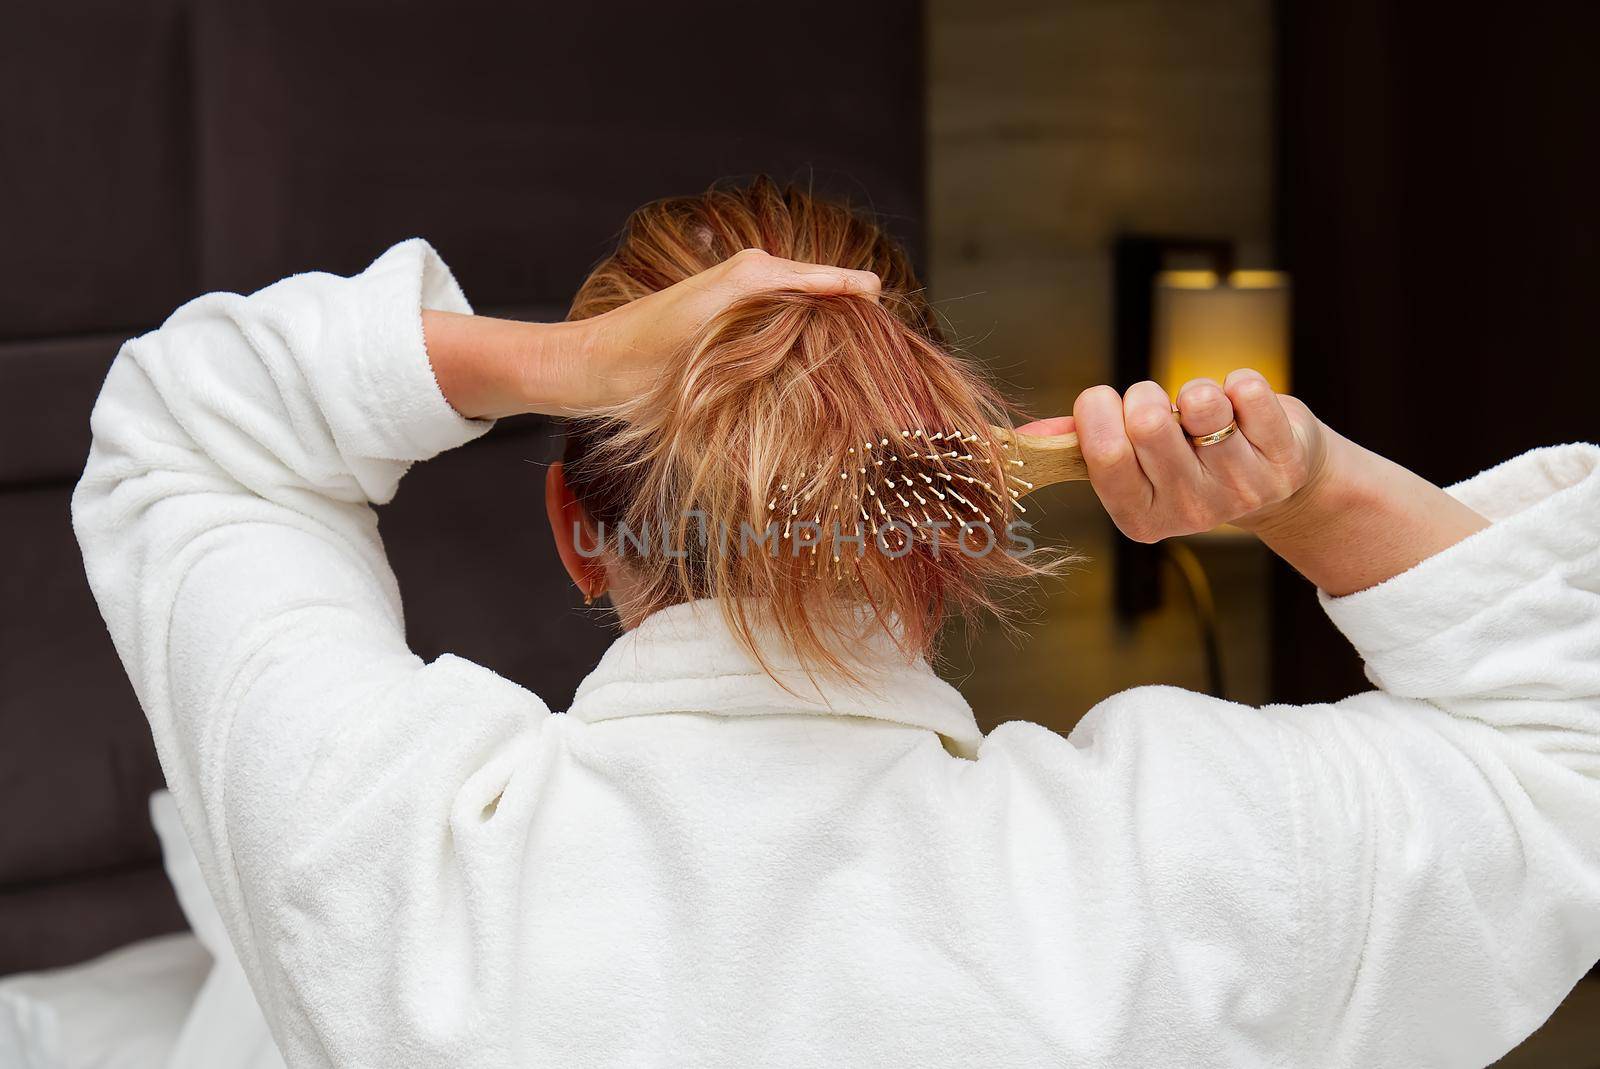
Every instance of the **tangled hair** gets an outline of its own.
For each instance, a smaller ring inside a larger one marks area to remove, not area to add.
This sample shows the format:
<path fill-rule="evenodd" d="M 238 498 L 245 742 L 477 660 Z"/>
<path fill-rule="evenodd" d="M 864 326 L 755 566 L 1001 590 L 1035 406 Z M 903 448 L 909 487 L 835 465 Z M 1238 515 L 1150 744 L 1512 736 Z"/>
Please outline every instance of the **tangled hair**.
<path fill-rule="evenodd" d="M 797 189 L 759 178 L 749 184 L 650 203 L 633 213 L 616 250 L 593 271 L 574 298 L 569 320 L 590 318 L 686 279 L 750 247 L 793 260 L 873 271 L 882 279 L 882 298 L 781 291 L 742 299 L 708 322 L 690 345 L 666 355 L 666 370 L 644 394 L 568 430 L 564 467 L 570 487 L 601 532 L 630 532 L 639 539 L 626 565 L 642 589 L 642 614 L 698 598 L 718 601 L 736 637 L 772 672 L 756 628 L 774 627 L 804 670 L 857 681 L 863 630 L 882 627 L 908 656 L 929 653 L 947 613 L 986 609 L 1004 616 L 1000 587 L 1053 569 L 1013 528 L 1020 482 L 1008 445 L 989 428 L 1011 425 L 1007 406 L 971 365 L 948 348 L 904 251 L 875 222 Z"/>

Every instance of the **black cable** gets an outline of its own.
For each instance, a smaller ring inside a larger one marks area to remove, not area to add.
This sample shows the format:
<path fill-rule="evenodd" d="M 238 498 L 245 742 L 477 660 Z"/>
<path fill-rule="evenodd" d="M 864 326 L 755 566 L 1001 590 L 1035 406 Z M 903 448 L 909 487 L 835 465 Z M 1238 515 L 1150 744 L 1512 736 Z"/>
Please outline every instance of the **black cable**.
<path fill-rule="evenodd" d="M 1189 546 L 1179 541 L 1170 540 L 1161 544 L 1186 584 L 1204 654 L 1208 693 L 1217 698 L 1226 697 L 1214 599 L 1208 578 L 1198 557 Z"/>

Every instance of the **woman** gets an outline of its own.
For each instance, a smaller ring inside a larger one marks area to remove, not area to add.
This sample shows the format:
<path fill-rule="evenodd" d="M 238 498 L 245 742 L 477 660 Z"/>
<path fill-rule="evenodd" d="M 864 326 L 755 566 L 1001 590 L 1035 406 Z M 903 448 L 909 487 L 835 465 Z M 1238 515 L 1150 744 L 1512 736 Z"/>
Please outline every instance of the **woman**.
<path fill-rule="evenodd" d="M 1076 427 L 1097 494 L 1123 531 L 1147 541 L 1230 522 L 1252 530 L 1317 586 L 1379 688 L 1329 707 L 1252 709 L 1165 687 L 1124 692 L 1092 710 L 1068 739 L 1020 722 L 980 735 L 969 707 L 922 658 L 947 605 L 992 602 L 991 584 L 1049 570 L 1023 552 L 938 553 L 916 515 L 1003 526 L 1015 515 L 1013 468 L 982 421 L 1001 418 L 992 395 L 944 346 L 902 252 L 867 220 L 761 182 L 646 207 L 580 293 L 568 324 L 532 325 L 477 318 L 429 246 L 403 242 L 355 278 L 297 275 L 251 296 L 206 295 L 121 351 L 93 414 L 94 445 L 73 509 L 91 583 L 150 722 L 171 789 L 278 1043 L 292 1066 L 749 1065 L 1484 1066 L 1534 1030 L 1600 952 L 1600 454 L 1592 445 L 1535 450 L 1447 493 L 1340 437 L 1248 370 L 1183 387 L 1176 420 L 1160 387 L 1093 388 L 1041 432 Z M 400 601 L 370 505 L 389 501 L 406 469 L 521 411 L 593 416 L 547 481 L 553 534 L 574 581 L 589 598 L 609 597 L 625 630 L 561 716 L 523 688 L 452 656 L 424 665 L 404 647 Z M 822 551 L 793 527 L 804 511 L 850 521 Z M 668 536 L 629 546 L 600 530 L 654 521 Z M 750 522 L 756 543 L 735 551 L 716 533 Z"/>

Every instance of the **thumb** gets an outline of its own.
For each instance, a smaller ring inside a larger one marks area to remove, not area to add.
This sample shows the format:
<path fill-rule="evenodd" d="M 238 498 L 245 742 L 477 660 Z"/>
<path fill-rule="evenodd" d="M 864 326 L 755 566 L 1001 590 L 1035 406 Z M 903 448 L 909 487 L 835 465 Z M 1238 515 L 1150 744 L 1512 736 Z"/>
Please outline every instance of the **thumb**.
<path fill-rule="evenodd" d="M 1044 437 L 1050 437 L 1068 434 L 1075 432 L 1075 418 L 1069 415 L 1036 420 L 1015 428 L 1016 433 Z"/>

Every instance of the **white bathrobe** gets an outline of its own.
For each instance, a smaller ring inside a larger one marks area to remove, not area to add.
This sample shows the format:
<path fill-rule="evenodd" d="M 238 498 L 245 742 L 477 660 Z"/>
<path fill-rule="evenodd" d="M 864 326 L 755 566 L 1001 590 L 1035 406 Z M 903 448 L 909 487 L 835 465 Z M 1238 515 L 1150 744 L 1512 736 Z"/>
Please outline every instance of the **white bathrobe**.
<path fill-rule="evenodd" d="M 1495 525 L 1396 578 L 1325 606 L 1365 659 L 1376 689 L 1331 706 L 1247 708 L 1172 688 L 1140 688 L 1103 701 L 1068 738 L 1024 722 L 981 734 L 964 699 L 923 664 L 891 666 L 876 693 L 839 688 L 807 701 L 766 679 L 703 603 L 665 610 L 617 641 L 562 715 L 519 685 L 450 655 L 426 665 L 405 647 L 400 600 L 371 505 L 391 500 L 407 467 L 489 430 L 454 413 L 436 387 L 424 349 L 419 308 L 470 310 L 448 271 L 425 242 L 408 241 L 353 278 L 298 275 L 251 296 L 209 294 L 122 349 L 93 412 L 94 446 L 73 503 L 92 590 L 150 722 L 163 767 L 212 891 L 289 1065 L 300 1067 L 723 1066 L 1484 1066 L 1535 1029 L 1600 953 L 1600 453 L 1583 444 L 1530 452 L 1453 490 Z"/>

